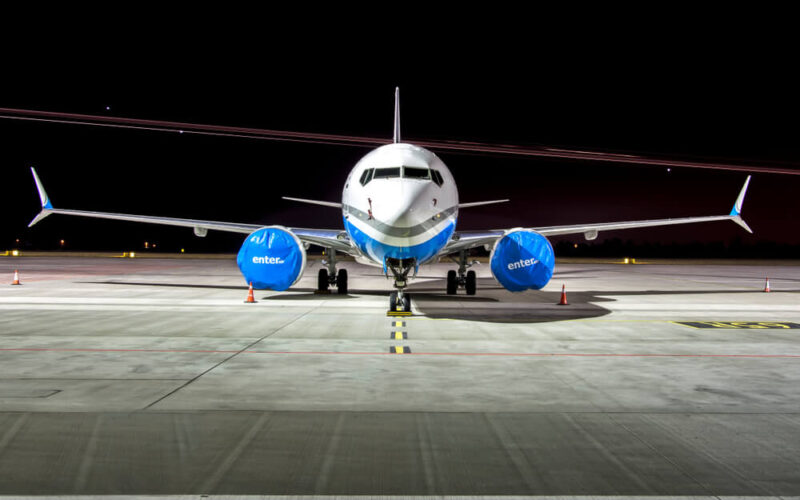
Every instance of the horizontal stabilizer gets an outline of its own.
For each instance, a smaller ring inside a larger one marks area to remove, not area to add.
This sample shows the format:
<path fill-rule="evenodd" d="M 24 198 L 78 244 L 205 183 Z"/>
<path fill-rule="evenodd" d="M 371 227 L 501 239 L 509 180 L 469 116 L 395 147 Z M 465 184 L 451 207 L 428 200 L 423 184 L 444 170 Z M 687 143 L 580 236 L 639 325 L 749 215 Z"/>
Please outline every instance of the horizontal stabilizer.
<path fill-rule="evenodd" d="M 460 203 L 457 208 L 466 208 L 485 205 L 493 204 L 502 203 L 510 201 L 509 199 L 501 199 L 503 200 L 482 201 L 478 202 Z"/>
<path fill-rule="evenodd" d="M 316 200 L 304 199 L 289 197 L 282 197 L 282 199 L 300 202 L 304 203 L 313 204 L 338 208 L 342 207 L 341 203 L 322 201 Z"/>

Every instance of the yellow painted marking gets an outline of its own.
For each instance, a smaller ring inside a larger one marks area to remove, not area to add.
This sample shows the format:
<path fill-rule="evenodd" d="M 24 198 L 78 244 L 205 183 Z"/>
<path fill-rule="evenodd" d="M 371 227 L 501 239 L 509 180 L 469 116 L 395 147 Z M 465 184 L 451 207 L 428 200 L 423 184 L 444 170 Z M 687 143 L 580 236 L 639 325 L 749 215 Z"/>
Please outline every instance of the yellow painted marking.
<path fill-rule="evenodd" d="M 394 334 L 394 339 L 399 340 L 403 340 L 404 338 L 403 332 L 401 331 L 395 331 Z"/>
<path fill-rule="evenodd" d="M 404 327 L 405 325 L 403 321 L 394 321 L 392 326 L 395 327 Z"/>
<path fill-rule="evenodd" d="M 673 323 L 698 329 L 712 329 L 716 328 L 725 329 L 797 329 L 800 325 L 792 322 L 774 322 L 764 321 L 760 322 L 744 321 L 734 321 L 730 322 L 714 321 L 689 321 L 683 322 L 673 321 Z"/>
<path fill-rule="evenodd" d="M 404 353 L 404 350 L 402 346 L 395 346 L 395 353 L 401 354 Z"/>

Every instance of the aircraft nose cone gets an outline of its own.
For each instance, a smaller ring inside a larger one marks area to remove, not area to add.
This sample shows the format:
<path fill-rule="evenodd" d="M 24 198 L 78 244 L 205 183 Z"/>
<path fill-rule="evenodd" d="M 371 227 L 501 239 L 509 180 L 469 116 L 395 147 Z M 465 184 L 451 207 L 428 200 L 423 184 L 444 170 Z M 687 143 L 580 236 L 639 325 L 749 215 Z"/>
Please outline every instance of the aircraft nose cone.
<path fill-rule="evenodd" d="M 392 211 L 386 214 L 385 223 L 397 227 L 410 227 L 419 223 L 421 219 L 426 217 L 425 211 L 430 204 L 430 200 L 426 201 L 427 185 L 412 181 L 404 181 L 404 185 L 400 191 L 397 202 L 394 206 Z"/>

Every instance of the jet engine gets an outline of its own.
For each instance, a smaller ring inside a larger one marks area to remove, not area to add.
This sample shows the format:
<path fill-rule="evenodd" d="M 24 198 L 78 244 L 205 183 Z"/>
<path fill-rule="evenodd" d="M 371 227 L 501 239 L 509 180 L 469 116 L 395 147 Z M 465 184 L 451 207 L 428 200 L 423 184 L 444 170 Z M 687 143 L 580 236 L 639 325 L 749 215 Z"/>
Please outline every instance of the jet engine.
<path fill-rule="evenodd" d="M 306 264 L 306 254 L 304 245 L 293 233 L 283 226 L 268 226 L 256 230 L 246 238 L 239 251 L 237 259 L 237 264 L 247 283 L 252 283 L 254 288 L 282 291 L 287 289 L 298 281 L 302 275 Z"/>
<path fill-rule="evenodd" d="M 523 291 L 527 289 L 541 289 L 548 283 L 552 276 L 555 262 L 554 250 L 546 237 L 534 231 L 522 229 L 516 229 L 508 232 L 496 242 L 490 257 L 491 272 L 497 281 L 507 289 L 513 292 Z"/>

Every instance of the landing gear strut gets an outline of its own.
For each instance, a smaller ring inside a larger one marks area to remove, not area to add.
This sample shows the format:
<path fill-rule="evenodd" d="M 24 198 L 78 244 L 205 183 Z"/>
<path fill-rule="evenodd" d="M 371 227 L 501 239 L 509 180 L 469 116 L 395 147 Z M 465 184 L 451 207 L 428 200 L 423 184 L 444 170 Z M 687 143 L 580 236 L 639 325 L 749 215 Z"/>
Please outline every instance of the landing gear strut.
<path fill-rule="evenodd" d="M 389 311 L 394 312 L 398 311 L 410 313 L 411 309 L 410 294 L 406 293 L 407 281 L 408 275 L 411 269 L 416 269 L 416 259 L 400 259 L 386 258 L 386 267 L 392 274 L 394 278 L 394 287 L 398 290 L 391 292 L 389 302 Z"/>
<path fill-rule="evenodd" d="M 323 260 L 322 263 L 327 265 L 327 268 L 320 269 L 318 273 L 317 291 L 321 293 L 326 293 L 330 286 L 336 286 L 338 295 L 346 295 L 348 292 L 348 275 L 346 269 L 339 269 L 337 274 L 336 265 L 336 253 L 334 249 L 330 248 L 326 248 L 327 260 Z"/>
<path fill-rule="evenodd" d="M 458 271 L 452 270 L 448 271 L 446 291 L 448 295 L 452 295 L 456 294 L 459 287 L 465 288 L 467 295 L 475 295 L 477 287 L 476 274 L 473 270 L 467 271 L 467 268 L 472 266 L 474 262 L 467 263 L 467 259 L 466 250 L 461 250 L 458 255 L 458 259 L 453 259 L 459 266 Z"/>

